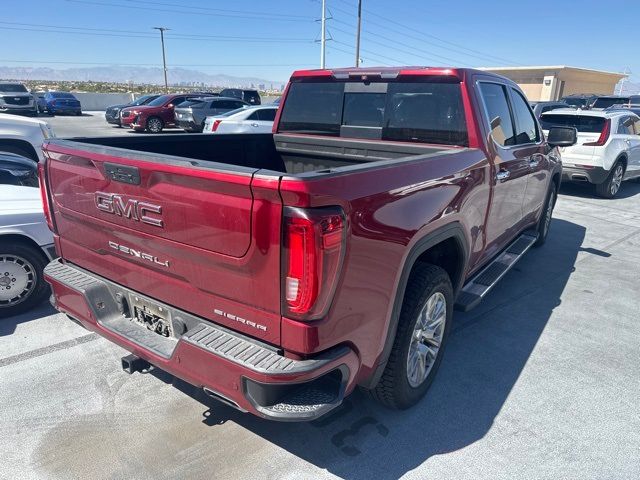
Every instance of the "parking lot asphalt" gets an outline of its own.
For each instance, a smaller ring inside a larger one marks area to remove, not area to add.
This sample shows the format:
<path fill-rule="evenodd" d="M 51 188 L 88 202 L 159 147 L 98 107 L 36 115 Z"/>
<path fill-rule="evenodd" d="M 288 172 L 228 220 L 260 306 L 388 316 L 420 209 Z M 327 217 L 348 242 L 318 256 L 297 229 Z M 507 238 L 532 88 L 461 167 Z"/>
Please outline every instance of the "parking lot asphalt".
<path fill-rule="evenodd" d="M 559 197 L 547 245 L 529 252 L 474 311 L 454 314 L 454 325 L 442 366 L 428 396 L 412 409 L 400 412 L 385 409 L 357 391 L 329 417 L 303 424 L 274 423 L 243 414 L 214 401 L 161 372 L 128 375 L 119 368 L 124 350 L 70 322 L 48 306 L 0 322 L 0 452 L 0 478 L 157 479 L 304 479 L 339 478 L 359 480 L 380 479 L 640 479 L 640 315 L 640 183 L 624 183 L 619 199 L 607 200 L 593 198 L 592 191 L 580 186 L 564 186 Z M 97 117 L 50 119 L 59 136 Z M 78 135 L 100 135 L 97 123 Z"/>

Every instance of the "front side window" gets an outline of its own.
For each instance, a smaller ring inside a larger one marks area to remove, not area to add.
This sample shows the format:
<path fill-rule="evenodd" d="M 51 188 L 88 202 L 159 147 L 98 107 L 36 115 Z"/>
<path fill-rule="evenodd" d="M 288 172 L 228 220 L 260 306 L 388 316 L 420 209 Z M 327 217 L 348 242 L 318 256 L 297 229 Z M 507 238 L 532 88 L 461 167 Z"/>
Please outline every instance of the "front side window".
<path fill-rule="evenodd" d="M 530 110 L 526 101 L 519 92 L 512 88 L 511 91 L 512 92 L 513 108 L 515 115 L 515 120 L 516 127 L 515 138 L 516 144 L 535 143 L 539 141 L 539 134 L 536 120 Z"/>
<path fill-rule="evenodd" d="M 515 140 L 514 129 L 506 92 L 505 87 L 499 84 L 482 82 L 480 88 L 486 111 L 487 119 L 492 129 L 492 136 L 499 145 L 506 146 L 510 146 L 515 145 Z"/>

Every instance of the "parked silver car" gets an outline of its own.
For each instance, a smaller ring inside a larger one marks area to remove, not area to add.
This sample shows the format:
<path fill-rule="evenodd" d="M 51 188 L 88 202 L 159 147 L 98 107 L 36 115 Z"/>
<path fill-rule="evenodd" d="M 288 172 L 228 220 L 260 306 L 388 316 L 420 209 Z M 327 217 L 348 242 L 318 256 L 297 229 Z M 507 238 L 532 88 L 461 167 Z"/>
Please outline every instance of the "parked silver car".
<path fill-rule="evenodd" d="M 175 107 L 175 115 L 176 125 L 188 132 L 202 132 L 205 120 L 207 116 L 217 115 L 250 105 L 246 102 L 235 98 L 221 97 L 204 97 L 202 98 L 192 98 L 180 104 Z"/>
<path fill-rule="evenodd" d="M 36 99 L 23 84 L 16 82 L 4 82 L 0 81 L 0 113 L 20 113 L 34 116 L 38 116 L 38 108 Z"/>
<path fill-rule="evenodd" d="M 203 132 L 208 134 L 215 133 L 271 133 L 278 106 L 270 104 L 243 108 L 229 112 L 223 115 L 207 117 Z"/>
<path fill-rule="evenodd" d="M 39 188 L 23 186 L 0 185 L 0 319 L 22 312 L 44 301 L 48 297 L 49 289 L 43 277 L 43 270 L 46 264 L 56 256 L 53 244 L 53 236 L 46 223 Z"/>

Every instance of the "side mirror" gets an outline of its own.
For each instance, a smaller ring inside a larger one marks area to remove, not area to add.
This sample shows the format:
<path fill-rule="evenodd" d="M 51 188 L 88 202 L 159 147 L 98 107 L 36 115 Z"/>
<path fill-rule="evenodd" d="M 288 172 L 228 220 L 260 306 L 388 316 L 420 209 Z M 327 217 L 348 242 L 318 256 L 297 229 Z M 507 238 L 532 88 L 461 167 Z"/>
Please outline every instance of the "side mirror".
<path fill-rule="evenodd" d="M 566 147 L 574 145 L 577 143 L 577 131 L 575 127 L 570 127 L 556 126 L 550 128 L 547 136 L 547 140 L 548 144 L 552 147 Z"/>
<path fill-rule="evenodd" d="M 173 105 L 175 104 L 171 103 L 167 105 L 167 108 L 172 108 L 175 106 Z"/>

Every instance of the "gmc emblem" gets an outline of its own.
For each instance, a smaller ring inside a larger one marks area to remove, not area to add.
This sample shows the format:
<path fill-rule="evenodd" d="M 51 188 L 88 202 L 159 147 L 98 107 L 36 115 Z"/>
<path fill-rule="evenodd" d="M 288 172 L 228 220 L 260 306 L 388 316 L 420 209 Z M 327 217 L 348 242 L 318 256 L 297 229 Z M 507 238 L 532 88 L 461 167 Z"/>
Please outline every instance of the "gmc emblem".
<path fill-rule="evenodd" d="M 122 195 L 100 192 L 95 192 L 95 199 L 96 207 L 101 211 L 119 216 L 128 219 L 163 228 L 164 224 L 161 216 L 162 206 L 134 199 L 125 200 Z"/>

